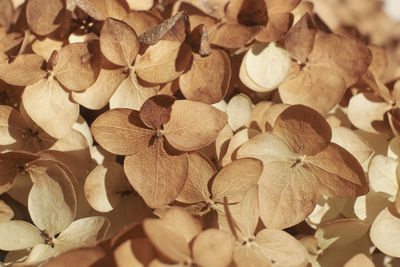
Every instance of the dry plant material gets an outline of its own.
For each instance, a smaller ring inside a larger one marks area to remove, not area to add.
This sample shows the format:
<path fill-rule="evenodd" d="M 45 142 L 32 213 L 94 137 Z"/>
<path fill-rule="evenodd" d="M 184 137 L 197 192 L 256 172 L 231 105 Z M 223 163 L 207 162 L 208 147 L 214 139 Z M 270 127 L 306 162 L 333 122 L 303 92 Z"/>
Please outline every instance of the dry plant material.
<path fill-rule="evenodd" d="M 189 265 L 194 264 L 201 266 L 227 266 L 231 263 L 234 244 L 234 237 L 228 232 L 216 229 L 209 229 L 202 231 L 201 225 L 198 221 L 183 210 L 175 208 L 170 210 L 160 219 L 146 219 L 143 223 L 144 230 L 152 243 L 165 259 L 175 264 Z M 151 264 L 160 265 L 164 265 L 160 259 L 154 259 Z M 189 247 L 189 242 L 193 243 Z"/>
<path fill-rule="evenodd" d="M 331 142 L 331 128 L 325 120 L 316 110 L 300 105 L 294 105 L 283 111 L 276 120 L 272 132 L 267 132 L 256 136 L 240 147 L 237 153 L 237 158 L 252 157 L 262 160 L 264 166 L 263 173 L 258 181 L 259 187 L 260 216 L 266 227 L 279 229 L 292 226 L 303 220 L 314 210 L 319 193 L 333 197 L 353 197 L 366 194 L 369 190 L 367 180 L 359 163 L 351 154 L 341 147 Z"/>
<path fill-rule="evenodd" d="M 0 5 L 0 200 L 0 247 L 2 254 L 0 265 L 25 266 L 207 266 L 338 267 L 399 265 L 400 162 L 400 74 L 399 23 L 391 21 L 382 9 L 383 2 L 358 0 L 164 0 L 1 0 Z"/>
<path fill-rule="evenodd" d="M 102 114 L 92 125 L 92 131 L 95 138 L 106 150 L 119 155 L 127 155 L 124 162 L 124 169 L 129 181 L 133 187 L 143 198 L 148 205 L 153 208 L 161 207 L 175 200 L 184 186 L 188 173 L 188 161 L 186 152 L 174 151 L 169 145 L 181 151 L 188 151 L 197 150 L 208 145 L 216 139 L 218 132 L 226 125 L 226 115 L 220 111 L 206 104 L 187 100 L 175 100 L 172 96 L 160 95 L 151 98 L 144 103 L 139 112 L 127 109 L 115 109 Z"/>

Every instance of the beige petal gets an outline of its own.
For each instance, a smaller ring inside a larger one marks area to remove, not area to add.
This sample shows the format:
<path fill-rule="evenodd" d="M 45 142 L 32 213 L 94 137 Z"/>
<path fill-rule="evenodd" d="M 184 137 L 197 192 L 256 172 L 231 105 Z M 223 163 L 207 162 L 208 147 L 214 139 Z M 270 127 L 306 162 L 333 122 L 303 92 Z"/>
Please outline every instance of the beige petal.
<path fill-rule="evenodd" d="M 370 233 L 370 237 L 375 246 L 384 253 L 390 256 L 396 257 L 400 257 L 400 248 L 399 244 L 400 240 L 399 238 L 400 222 L 400 218 L 396 217 L 390 213 L 387 207 L 379 213 L 371 227 Z"/>
<path fill-rule="evenodd" d="M 189 212 L 182 208 L 173 207 L 166 212 L 161 218 L 164 223 L 168 224 L 178 232 L 183 235 L 187 243 L 191 242 L 193 238 L 200 234 L 202 230 L 202 223 L 199 219 L 192 216 Z"/>
<path fill-rule="evenodd" d="M 19 141 L 23 137 L 24 129 L 24 123 L 22 118 L 20 114 L 13 108 L 8 106 L 0 105 L 0 145 L 10 145 Z"/>
<path fill-rule="evenodd" d="M 249 124 L 246 126 L 248 127 L 256 129 L 260 131 L 264 131 L 265 126 L 264 128 L 263 118 L 264 114 L 273 104 L 273 102 L 271 101 L 262 101 L 258 103 L 253 107 L 251 116 Z"/>
<path fill-rule="evenodd" d="M 137 34 L 139 35 L 149 30 L 158 24 L 160 24 L 162 21 L 160 17 L 150 11 L 134 11 L 138 9 L 134 9 L 129 12 L 129 13 L 123 20 L 134 29 Z M 138 1 L 131 0 L 127 2 L 130 4 L 130 2 L 135 2 L 136 5 L 143 3 L 147 1 L 142 1 L 138 2 Z M 149 1 L 153 1 L 155 0 L 151 0 Z"/>
<path fill-rule="evenodd" d="M 113 253 L 115 262 L 118 267 L 122 267 L 137 266 L 137 267 L 148 266 L 152 259 L 155 258 L 155 253 L 153 248 L 149 240 L 144 238 L 137 238 L 131 239 L 126 241 L 114 249 Z"/>
<path fill-rule="evenodd" d="M 101 30 L 100 37 L 100 46 L 103 53 L 106 58 L 112 62 L 118 65 L 130 67 L 133 63 L 139 50 L 139 42 L 137 36 L 135 32 L 129 25 L 122 21 L 117 20 L 112 18 L 107 18 Z"/>
<path fill-rule="evenodd" d="M 241 146 L 237 152 L 237 158 L 251 157 L 259 159 L 263 162 L 264 166 L 270 162 L 287 160 L 296 157 L 290 149 L 285 141 L 284 141 L 275 135 L 269 132 L 265 132 L 255 136 L 246 143 Z M 264 171 L 263 174 L 267 174 Z"/>
<path fill-rule="evenodd" d="M 299 155 L 313 155 L 321 151 L 327 147 L 330 142 L 332 134 L 330 126 L 322 116 L 316 111 L 311 108 L 301 105 L 294 105 L 284 110 L 277 118 L 273 127 L 273 133 L 287 142 L 293 152 Z"/>
<path fill-rule="evenodd" d="M 243 198 L 247 191 L 251 186 L 256 184 L 263 170 L 263 165 L 261 161 L 253 158 L 243 158 L 234 161 L 227 165 L 218 173 L 214 179 L 211 189 L 212 194 L 214 202 L 218 202 L 222 203 L 225 196 L 230 203 L 240 202 Z"/>
<path fill-rule="evenodd" d="M 61 86 L 57 81 L 52 78 L 47 79 L 43 79 L 36 84 L 26 87 L 22 96 L 22 104 L 27 113 L 37 125 L 38 125 L 50 135 L 56 138 L 61 138 L 69 132 L 77 119 L 79 114 L 79 105 L 74 103 L 69 100 L 69 95 Z"/>
<path fill-rule="evenodd" d="M 330 222 L 320 227 L 315 234 L 315 236 L 318 240 L 318 244 L 322 249 L 331 248 L 329 249 L 342 247 L 363 237 L 368 231 L 369 227 L 369 223 L 356 219 L 343 219 Z"/>
<path fill-rule="evenodd" d="M 363 170 L 357 159 L 344 149 L 334 143 L 330 143 L 326 149 L 316 155 L 306 158 L 309 163 L 307 167 L 314 175 L 318 181 L 320 186 L 320 192 L 326 196 L 337 197 L 353 197 L 367 194 L 369 191 L 369 186 Z"/>
<path fill-rule="evenodd" d="M 300 104 L 308 106 L 318 111 L 323 114 L 333 109 L 343 98 L 346 88 L 345 82 L 339 74 L 333 70 L 325 67 L 313 66 L 304 68 L 298 75 L 283 82 L 279 87 L 279 92 L 283 102 L 289 104 Z"/>
<path fill-rule="evenodd" d="M 125 75 L 123 69 L 106 69 L 102 68 L 94 84 L 82 92 L 72 92 L 71 96 L 74 101 L 87 108 L 97 110 L 102 108 L 106 106 L 112 96 L 117 89 L 124 80 Z"/>
<path fill-rule="evenodd" d="M 294 165 L 292 162 L 284 161 L 274 161 L 264 165 L 264 171 L 265 175 L 261 176 L 259 183 L 259 195 L 260 217 L 266 227 L 281 229 L 289 227 L 301 222 L 314 210 L 318 196 L 318 186 L 317 182 L 311 173 L 305 169 L 299 164 Z"/>
<path fill-rule="evenodd" d="M 220 162 L 222 162 L 223 157 L 225 156 L 229 145 L 230 139 L 232 138 L 233 134 L 233 132 L 229 125 L 230 124 L 226 124 L 224 128 L 219 132 L 217 137 L 215 141 L 215 145 L 216 157 L 219 161 Z"/>
<path fill-rule="evenodd" d="M 169 225 L 162 222 L 162 220 L 156 219 L 145 219 L 143 222 L 143 228 L 146 234 L 154 246 L 166 257 L 176 263 L 183 262 L 191 259 L 189 247 L 183 235 L 175 229 Z"/>
<path fill-rule="evenodd" d="M 246 193 L 243 198 L 241 202 L 241 208 L 240 227 L 242 234 L 248 237 L 253 237 L 259 220 L 259 212 L 258 189 L 258 185 L 253 185 Z"/>
<path fill-rule="evenodd" d="M 331 221 L 338 217 L 338 216 L 343 209 L 346 203 L 346 200 L 342 198 L 335 198 L 327 197 L 321 194 L 320 193 L 317 203 L 316 207 L 306 220 L 306 221 L 313 229 L 317 225 L 327 222 Z"/>
<path fill-rule="evenodd" d="M 235 241 L 233 236 L 227 232 L 221 230 L 215 229 L 208 229 L 199 234 L 194 241 L 192 251 L 193 249 L 193 258 L 195 262 L 201 266 L 227 266 L 231 263 L 234 246 Z"/>
<path fill-rule="evenodd" d="M 59 40 L 55 40 L 48 37 L 42 40 L 38 39 L 36 39 L 32 44 L 32 49 L 35 54 L 40 56 L 46 60 L 48 62 L 51 56 L 51 55 L 54 50 L 59 50 L 62 48 L 63 42 Z"/>
<path fill-rule="evenodd" d="M 273 13 L 278 13 L 289 12 L 293 9 L 298 5 L 300 1 L 298 0 L 267 0 L 265 1 L 268 8 L 268 12 Z"/>
<path fill-rule="evenodd" d="M 60 12 L 63 12 L 63 2 L 60 0 L 53 0 L 49 1 L 45 0 L 32 0 L 34 1 L 29 1 L 26 7 L 26 16 L 27 22 L 29 26 L 32 31 L 39 35 L 45 35 L 49 34 L 57 29 L 61 23 L 60 15 L 64 15 Z"/>
<path fill-rule="evenodd" d="M 12 209 L 2 200 L 0 200 L 0 223 L 8 222 L 9 221 L 14 217 L 14 213 Z"/>
<path fill-rule="evenodd" d="M 197 150 L 206 146 L 215 141 L 218 134 L 226 124 L 227 118 L 226 114 L 207 104 L 188 100 L 176 100 L 172 107 L 171 119 L 164 126 L 164 130 L 161 131 L 165 136 L 167 140 L 174 148 L 185 151 Z"/>
<path fill-rule="evenodd" d="M 267 46 L 264 44 L 260 44 L 255 46 L 246 53 L 242 64 L 245 64 L 245 68 L 250 79 L 254 81 L 258 85 L 265 89 L 258 92 L 268 92 L 278 87 L 282 83 L 289 73 L 291 64 L 291 60 L 288 52 L 284 49 L 278 47 L 272 42 Z M 251 89 L 255 90 L 258 88 L 253 88 Z"/>
<path fill-rule="evenodd" d="M 246 95 L 244 94 L 238 94 L 233 97 L 232 97 L 228 103 L 227 107 L 226 112 L 228 116 L 228 123 L 232 130 L 236 131 L 240 129 L 249 123 L 251 117 L 252 109 L 252 102 L 250 98 Z"/>
<path fill-rule="evenodd" d="M 72 91 L 82 91 L 93 85 L 99 74 L 101 64 L 99 44 L 96 40 L 88 43 L 75 43 L 64 46 L 58 53 L 55 66 L 53 68 L 55 77 L 63 86 Z"/>
<path fill-rule="evenodd" d="M 98 211 L 103 212 L 108 212 L 115 208 L 119 203 L 123 196 L 123 192 L 132 188 L 128 181 L 123 171 L 123 167 L 119 164 L 114 162 L 108 162 L 103 165 L 100 165 L 93 169 L 86 179 L 84 187 L 85 196 L 91 207 Z"/>
<path fill-rule="evenodd" d="M 159 89 L 159 85 L 149 84 L 139 81 L 135 73 L 130 72 L 129 76 L 124 80 L 120 84 L 115 92 L 110 99 L 110 109 L 119 108 L 128 108 L 136 110 L 140 110 L 143 103 L 149 98 L 155 95 Z"/>
<path fill-rule="evenodd" d="M 166 83 L 179 77 L 186 68 L 191 58 L 191 49 L 187 44 L 174 41 L 161 40 L 156 44 L 149 47 L 143 55 L 138 55 L 136 61 L 134 69 L 140 78 L 148 82 L 155 83 Z"/>
<path fill-rule="evenodd" d="M 6 222 L 0 224 L 0 232 L 2 237 L 0 240 L 0 248 L 3 250 L 10 251 L 23 249 L 32 247 L 44 241 L 40 231 L 34 226 L 24 221 L 10 221 Z"/>
<path fill-rule="evenodd" d="M 246 128 L 241 130 L 234 135 L 229 142 L 229 145 L 226 151 L 226 153 L 221 162 L 223 166 L 225 166 L 231 162 L 236 158 L 236 153 L 238 149 L 241 145 L 245 143 L 255 136 L 260 133 L 258 130 L 253 129 L 249 128 Z"/>
<path fill-rule="evenodd" d="M 369 257 L 364 254 L 360 253 L 354 256 L 349 260 L 347 261 L 343 267 L 356 267 L 360 266 L 371 267 L 375 267 L 375 265 Z"/>
<path fill-rule="evenodd" d="M 152 208 L 159 208 L 175 200 L 184 187 L 188 173 L 188 159 L 186 154 L 174 155 L 169 154 L 165 151 L 163 139 L 154 137 L 150 146 L 143 147 L 134 154 L 126 157 L 124 163 L 124 169 L 129 181 L 137 192 L 141 195 L 148 206 Z"/>
<path fill-rule="evenodd" d="M 109 226 L 109 222 L 105 217 L 99 216 L 94 216 L 77 220 L 73 222 L 54 240 L 55 248 L 59 247 L 59 252 L 63 252 L 74 248 L 87 246 L 95 242 L 103 239 L 106 233 Z"/>
<path fill-rule="evenodd" d="M 305 266 L 309 261 L 309 256 L 306 249 L 302 245 L 300 242 L 289 234 L 283 231 L 274 229 L 264 229 L 259 232 L 256 236 L 255 242 L 262 247 L 261 249 L 265 256 L 273 262 L 273 266 Z"/>
<path fill-rule="evenodd" d="M 43 58 L 35 54 L 24 54 L 16 57 L 11 63 L 3 62 L 0 63 L 0 78 L 7 83 L 12 85 L 19 86 L 23 86 L 32 85 L 36 83 L 46 75 L 45 71 L 40 68 L 44 62 Z"/>
<path fill-rule="evenodd" d="M 400 155 L 400 140 L 396 137 L 395 137 L 390 141 L 387 152 L 387 156 L 392 158 L 397 159 Z"/>
<path fill-rule="evenodd" d="M 361 196 L 357 198 L 354 204 L 354 212 L 359 219 L 362 220 L 367 221 L 372 224 L 378 214 L 384 209 L 389 206 L 391 202 L 389 200 L 390 195 L 385 194 L 380 192 L 374 192 L 372 191 L 365 196 Z"/>
<path fill-rule="evenodd" d="M 384 117 L 385 112 L 391 109 L 391 106 L 384 102 L 380 99 L 370 93 L 361 93 L 354 96 L 350 99 L 348 110 L 348 116 L 353 125 L 362 130 L 372 133 L 379 133 L 379 129 L 382 128 Z"/>
<path fill-rule="evenodd" d="M 107 150 L 116 154 L 127 155 L 139 152 L 145 147 L 147 147 L 153 134 L 154 134 L 152 130 L 146 128 L 139 118 L 139 112 L 128 109 L 114 109 L 100 115 L 91 126 L 91 130 L 96 141 Z"/>
<path fill-rule="evenodd" d="M 213 49 L 211 55 L 203 57 L 197 54 L 193 54 L 193 60 L 189 70 L 180 76 L 179 81 L 180 89 L 185 98 L 191 100 L 212 104 L 221 100 L 227 92 L 231 74 L 231 70 L 229 57 L 223 50 L 217 49 Z"/>
<path fill-rule="evenodd" d="M 208 184 L 210 180 L 216 172 L 215 168 L 209 160 L 201 154 L 195 152 L 189 154 L 189 170 L 187 179 L 185 185 L 180 194 L 177 198 L 178 201 L 185 203 L 194 203 L 210 199 L 210 194 L 208 188 Z"/>
<path fill-rule="evenodd" d="M 398 166 L 399 165 L 398 161 L 392 158 L 381 155 L 377 155 L 371 160 L 368 172 L 369 182 L 372 190 L 376 192 L 381 192 L 386 193 L 392 196 L 395 196 L 399 188 L 398 181 L 400 177 Z"/>
<path fill-rule="evenodd" d="M 250 244 L 250 246 L 235 246 L 234 252 L 233 255 L 233 260 L 235 264 L 239 267 L 256 267 L 260 266 L 269 267 L 273 266 L 271 263 L 270 259 L 269 259 L 262 253 L 261 249 L 255 248 L 257 249 L 253 248 Z"/>
<path fill-rule="evenodd" d="M 29 194 L 28 203 L 28 207 L 32 220 L 39 229 L 45 232 L 51 237 L 59 233 L 68 227 L 74 218 L 76 209 L 76 198 L 73 186 L 66 176 L 62 172 L 59 167 L 55 165 L 47 168 L 42 173 L 38 171 L 31 172 L 32 179 L 34 183 Z"/>
<path fill-rule="evenodd" d="M 368 142 L 358 135 L 353 131 L 347 128 L 343 127 L 336 127 L 332 129 L 332 139 L 331 141 L 339 145 L 344 148 L 352 154 L 356 158 L 363 168 L 364 171 L 367 171 L 370 162 L 375 152 Z"/>

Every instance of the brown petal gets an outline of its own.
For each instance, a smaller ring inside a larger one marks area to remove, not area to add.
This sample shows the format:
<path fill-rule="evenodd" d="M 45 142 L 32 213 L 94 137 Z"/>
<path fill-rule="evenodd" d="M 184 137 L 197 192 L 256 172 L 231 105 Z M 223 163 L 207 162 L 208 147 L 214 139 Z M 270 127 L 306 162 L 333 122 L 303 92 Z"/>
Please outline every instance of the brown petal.
<path fill-rule="evenodd" d="M 279 93 L 283 103 L 292 104 L 300 104 L 308 106 L 318 111 L 322 114 L 324 114 L 333 109 L 342 99 L 346 90 L 346 83 L 338 73 L 326 67 L 316 67 L 312 66 L 308 68 L 305 68 L 297 75 L 283 82 L 279 87 Z"/>
<path fill-rule="evenodd" d="M 318 198 L 318 184 L 313 175 L 299 164 L 293 165 L 293 163 L 286 161 L 275 161 L 264 165 L 264 171 L 265 175 L 261 176 L 259 182 L 259 197 L 260 217 L 264 224 L 268 228 L 274 228 L 281 229 L 289 227 L 299 223 L 305 219 L 314 209 Z"/>
<path fill-rule="evenodd" d="M 211 55 L 204 57 L 197 54 L 193 54 L 193 61 L 189 70 L 180 76 L 179 81 L 180 89 L 185 98 L 187 99 L 211 104 L 219 102 L 225 95 L 227 91 L 231 75 L 230 61 L 227 55 L 223 50 L 217 49 L 212 49 Z"/>
<path fill-rule="evenodd" d="M 184 186 L 188 175 L 188 161 L 187 154 L 171 155 L 165 151 L 163 139 L 159 138 L 153 137 L 152 144 L 143 147 L 134 154 L 126 157 L 124 163 L 124 169 L 129 181 L 137 192 L 141 195 L 148 206 L 152 208 L 160 208 L 176 199 Z"/>
<path fill-rule="evenodd" d="M 41 69 L 41 67 L 44 61 L 41 57 L 34 54 L 24 54 L 16 57 L 15 60 L 10 63 L 4 62 L 0 62 L 0 78 L 9 84 L 17 86 L 23 86 L 32 85 L 36 83 L 46 75 L 46 72 Z"/>
<path fill-rule="evenodd" d="M 257 159 L 251 158 L 243 158 L 234 161 L 229 164 L 222 169 L 215 177 L 211 189 L 212 194 L 214 202 L 223 202 L 223 198 L 226 197 L 230 203 L 240 202 L 243 198 L 245 194 L 249 189 L 252 185 L 256 184 L 261 174 L 263 169 L 263 165 L 261 161 Z"/>
<path fill-rule="evenodd" d="M 63 1 L 59 0 L 33 0 L 29 1 L 26 7 L 26 16 L 27 22 L 29 26 L 32 31 L 39 35 L 47 35 L 56 30 L 60 26 L 61 22 L 60 15 L 62 16 L 63 8 Z"/>
<path fill-rule="evenodd" d="M 134 30 L 128 25 L 125 22 L 110 18 L 107 18 L 101 30 L 100 37 L 100 46 L 103 53 L 106 58 L 117 65 L 126 66 L 130 67 L 133 63 L 139 50 L 139 42 L 136 34 Z"/>
<path fill-rule="evenodd" d="M 290 13 L 270 13 L 272 14 L 268 14 L 268 22 L 266 26 L 256 35 L 256 40 L 260 42 L 274 42 L 279 40 L 282 39 L 289 30 L 292 23 L 293 17 L 294 16 Z"/>
<path fill-rule="evenodd" d="M 192 31 L 188 37 L 188 41 L 191 46 L 193 51 L 201 56 L 209 56 L 212 52 L 212 50 L 210 44 L 208 40 L 208 35 L 206 30 L 206 26 L 204 24 L 200 24 L 195 27 Z"/>
<path fill-rule="evenodd" d="M 256 236 L 255 242 L 260 245 L 265 256 L 278 266 L 302 266 L 306 265 L 309 261 L 309 256 L 306 249 L 302 245 L 298 240 L 289 234 L 285 232 L 280 230 L 270 229 L 262 229 Z"/>
<path fill-rule="evenodd" d="M 326 121 L 321 114 L 311 108 L 301 105 L 294 105 L 284 110 L 278 117 L 275 122 L 273 129 L 273 133 L 287 142 L 294 153 L 301 155 L 313 155 L 325 149 L 330 142 L 332 134 L 330 126 Z"/>
<path fill-rule="evenodd" d="M 186 68 L 191 58 L 191 47 L 185 43 L 173 41 L 162 40 L 154 45 L 149 47 L 143 55 L 138 55 L 135 64 L 135 70 L 140 78 L 148 82 L 155 83 L 166 83 L 179 77 Z"/>
<path fill-rule="evenodd" d="M 189 246 L 186 241 L 182 234 L 172 227 L 161 220 L 157 219 L 147 219 L 143 221 L 143 228 L 146 234 L 154 246 L 166 257 L 176 263 L 183 262 L 191 259 L 190 253 Z"/>
<path fill-rule="evenodd" d="M 232 259 L 233 250 L 234 248 L 235 240 L 233 236 L 227 232 L 221 230 L 215 229 L 208 229 L 199 234 L 196 238 L 193 244 L 193 258 L 196 264 L 198 264 L 201 266 L 228 266 Z"/>
<path fill-rule="evenodd" d="M 193 216 L 186 210 L 182 208 L 174 207 L 166 212 L 161 218 L 164 223 L 168 224 L 175 229 L 175 231 L 180 233 L 185 238 L 188 243 L 192 241 L 192 239 L 196 237 L 202 230 L 202 225 L 201 221 Z"/>
<path fill-rule="evenodd" d="M 157 94 L 158 88 L 159 90 L 159 85 L 152 84 L 148 84 L 144 82 L 139 81 L 135 73 L 130 72 L 127 78 L 122 81 L 115 92 L 110 99 L 110 109 L 119 108 L 128 108 L 136 110 L 140 110 L 143 103 L 149 98 Z"/>
<path fill-rule="evenodd" d="M 147 100 L 142 106 L 140 110 L 140 118 L 143 123 L 150 128 L 155 130 L 159 130 L 163 128 L 161 127 L 170 120 L 171 113 L 172 109 L 171 106 L 175 103 L 175 98 L 171 96 L 165 95 L 156 95 Z"/>
<path fill-rule="evenodd" d="M 10 145 L 19 141 L 20 141 L 23 136 L 24 132 L 24 122 L 20 114 L 15 110 L 12 107 L 0 105 L 0 145 Z"/>
<path fill-rule="evenodd" d="M 91 130 L 96 141 L 107 150 L 113 153 L 123 155 L 127 155 L 139 152 L 145 147 L 147 147 L 153 134 L 154 134 L 152 130 L 146 128 L 139 118 L 139 112 L 127 109 L 114 109 L 100 115 L 91 126 Z"/>
<path fill-rule="evenodd" d="M 71 96 L 74 101 L 85 107 L 89 109 L 98 110 L 106 106 L 109 101 L 111 97 L 123 81 L 125 76 L 123 69 L 106 69 L 102 68 L 94 84 L 82 92 L 72 92 Z"/>
<path fill-rule="evenodd" d="M 208 188 L 208 183 L 213 176 L 216 172 L 215 168 L 208 159 L 201 154 L 195 152 L 189 154 L 189 170 L 187 179 L 184 187 L 177 199 L 179 201 L 185 203 L 194 203 L 210 199 L 210 194 Z"/>
<path fill-rule="evenodd" d="M 27 113 L 37 125 L 39 125 L 42 129 L 55 138 L 61 138 L 69 132 L 77 119 L 79 114 L 79 105 L 74 103 L 69 100 L 69 95 L 55 79 L 51 78 L 47 79 L 43 79 L 36 84 L 26 87 L 22 96 L 22 104 Z"/>
<path fill-rule="evenodd" d="M 313 48 L 315 35 L 316 33 L 316 28 L 312 21 L 311 17 L 307 12 L 292 28 L 291 30 L 285 38 L 284 41 L 285 48 L 288 50 L 292 58 L 293 58 L 301 63 L 305 63 L 307 59 Z"/>
<path fill-rule="evenodd" d="M 314 173 L 315 176 L 319 181 L 321 193 L 327 196 L 336 197 L 353 197 L 367 194 L 369 190 L 369 187 L 363 170 L 356 158 L 344 149 L 332 142 L 325 150 L 313 156 L 307 158 L 307 160 L 310 164 L 310 171 Z"/>
<path fill-rule="evenodd" d="M 236 49 L 241 47 L 250 41 L 254 37 L 254 32 L 250 28 L 240 24 L 232 23 L 225 23 L 223 24 L 215 25 L 208 30 L 210 43 L 219 46 L 229 49 Z"/>
<path fill-rule="evenodd" d="M 188 151 L 197 150 L 206 146 L 215 141 L 218 134 L 226 124 L 227 120 L 226 114 L 207 104 L 186 100 L 176 100 L 172 107 L 171 119 L 164 125 L 164 129 L 162 132 L 170 144 L 175 148 L 184 151 Z"/>
<path fill-rule="evenodd" d="M 265 0 L 268 10 L 269 13 L 280 13 L 289 12 L 293 10 L 300 2 L 299 0 Z"/>
<path fill-rule="evenodd" d="M 122 19 L 126 16 L 127 12 L 127 6 L 116 0 L 75 0 L 76 5 L 90 16 L 96 20 L 105 20 L 108 16 L 116 19 Z"/>
<path fill-rule="evenodd" d="M 145 32 L 149 30 L 158 24 L 159 24 L 163 21 L 160 18 L 150 11 L 134 11 L 138 9 L 134 9 L 129 12 L 129 14 L 122 20 L 125 22 L 134 29 L 137 35 L 140 35 Z M 136 1 L 132 1 L 136 3 L 134 4 L 138 4 L 140 3 Z"/>
<path fill-rule="evenodd" d="M 360 253 L 354 256 L 349 260 L 347 261 L 343 267 L 355 267 L 360 266 L 371 267 L 375 267 L 375 265 L 369 257 L 364 254 Z"/>
<path fill-rule="evenodd" d="M 132 189 L 123 171 L 123 167 L 119 164 L 114 162 L 108 162 L 103 165 L 98 166 L 90 172 L 86 179 L 84 186 L 85 196 L 90 205 L 96 210 L 102 212 L 108 212 L 115 208 L 119 203 L 123 196 L 123 192 L 127 190 Z"/>
<path fill-rule="evenodd" d="M 348 87 L 356 83 L 367 70 L 372 59 L 371 54 L 367 47 L 360 41 L 352 38 L 334 34 L 328 34 L 321 31 L 318 31 L 315 37 L 315 41 L 313 49 L 309 57 L 309 64 L 326 64 L 341 75 L 345 81 L 347 86 Z M 344 53 L 336 53 L 338 49 Z"/>

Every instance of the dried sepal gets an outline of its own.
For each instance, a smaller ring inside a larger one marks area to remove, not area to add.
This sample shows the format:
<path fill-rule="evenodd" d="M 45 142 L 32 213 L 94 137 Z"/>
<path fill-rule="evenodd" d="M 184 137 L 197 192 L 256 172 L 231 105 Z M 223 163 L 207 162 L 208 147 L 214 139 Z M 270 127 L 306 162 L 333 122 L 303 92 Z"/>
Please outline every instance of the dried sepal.
<path fill-rule="evenodd" d="M 171 118 L 164 126 L 164 129 L 160 132 L 164 134 L 167 140 L 174 148 L 185 151 L 190 151 L 199 149 L 204 147 L 215 141 L 218 134 L 226 124 L 227 118 L 226 114 L 207 104 L 188 100 L 176 100 L 172 107 Z"/>
<path fill-rule="evenodd" d="M 135 189 L 143 198 L 147 205 L 154 208 L 162 207 L 176 199 L 183 188 L 188 174 L 188 159 L 186 154 L 172 155 L 165 151 L 163 138 L 153 138 L 151 146 L 143 146 L 140 151 L 126 157 L 124 163 L 124 169 L 129 181 Z"/>
<path fill-rule="evenodd" d="M 9 221 L 14 217 L 14 213 L 12 209 L 2 200 L 0 200 L 0 223 L 1 223 Z"/>
<path fill-rule="evenodd" d="M 125 66 L 131 66 L 136 57 L 139 50 L 139 42 L 136 34 L 134 30 L 128 25 L 122 21 L 116 20 L 117 19 L 107 18 L 102 28 L 100 35 L 100 46 L 103 53 L 106 58 L 112 62 L 118 65 Z"/>
<path fill-rule="evenodd" d="M 228 123 L 231 128 L 233 131 L 237 131 L 241 129 L 248 124 L 249 121 L 251 116 L 252 108 L 252 102 L 250 98 L 246 95 L 244 94 L 237 94 L 231 98 L 227 106 L 226 111 L 226 112 L 228 116 Z"/>
<path fill-rule="evenodd" d="M 371 267 L 375 267 L 375 265 L 369 257 L 362 253 L 361 253 L 354 255 L 351 259 L 347 261 L 343 267 L 353 267 L 360 266 Z"/>
<path fill-rule="evenodd" d="M 40 230 L 31 224 L 24 221 L 12 220 L 14 221 L 5 222 L 0 224 L 0 232 L 4 238 L 1 239 L 0 244 L 0 249 L 10 251 L 33 247 L 35 245 L 40 243 L 43 239 Z"/>
<path fill-rule="evenodd" d="M 27 22 L 32 31 L 39 35 L 47 35 L 56 30 L 60 25 L 62 21 L 59 17 L 63 15 L 62 13 L 64 8 L 63 1 L 59 0 L 53 0 L 49 1 L 43 0 L 32 0 L 28 2 L 26 8 L 26 16 Z"/>
<path fill-rule="evenodd" d="M 96 119 L 91 126 L 91 130 L 96 141 L 100 143 L 100 145 L 109 151 L 116 154 L 125 155 L 132 154 L 140 151 L 144 147 L 148 145 L 153 134 L 151 130 L 147 129 L 139 117 L 139 112 L 127 109 L 113 109 L 103 114 Z M 118 136 L 114 135 L 116 131 L 120 132 Z M 135 139 L 135 143 L 131 141 Z"/>
<path fill-rule="evenodd" d="M 85 196 L 90 205 L 96 210 L 102 212 L 108 212 L 115 208 L 118 205 L 122 198 L 124 193 L 131 188 L 130 184 L 127 180 L 125 175 L 123 172 L 123 168 L 120 164 L 113 162 L 107 162 L 103 165 L 100 165 L 91 171 L 87 177 L 84 186 Z"/>
<path fill-rule="evenodd" d="M 179 83 L 181 92 L 187 99 L 211 104 L 219 102 L 225 95 L 228 89 L 231 73 L 230 61 L 227 55 L 223 50 L 217 49 L 212 49 L 210 55 L 203 57 L 197 54 L 193 54 L 193 60 L 188 70 L 179 77 Z"/>

